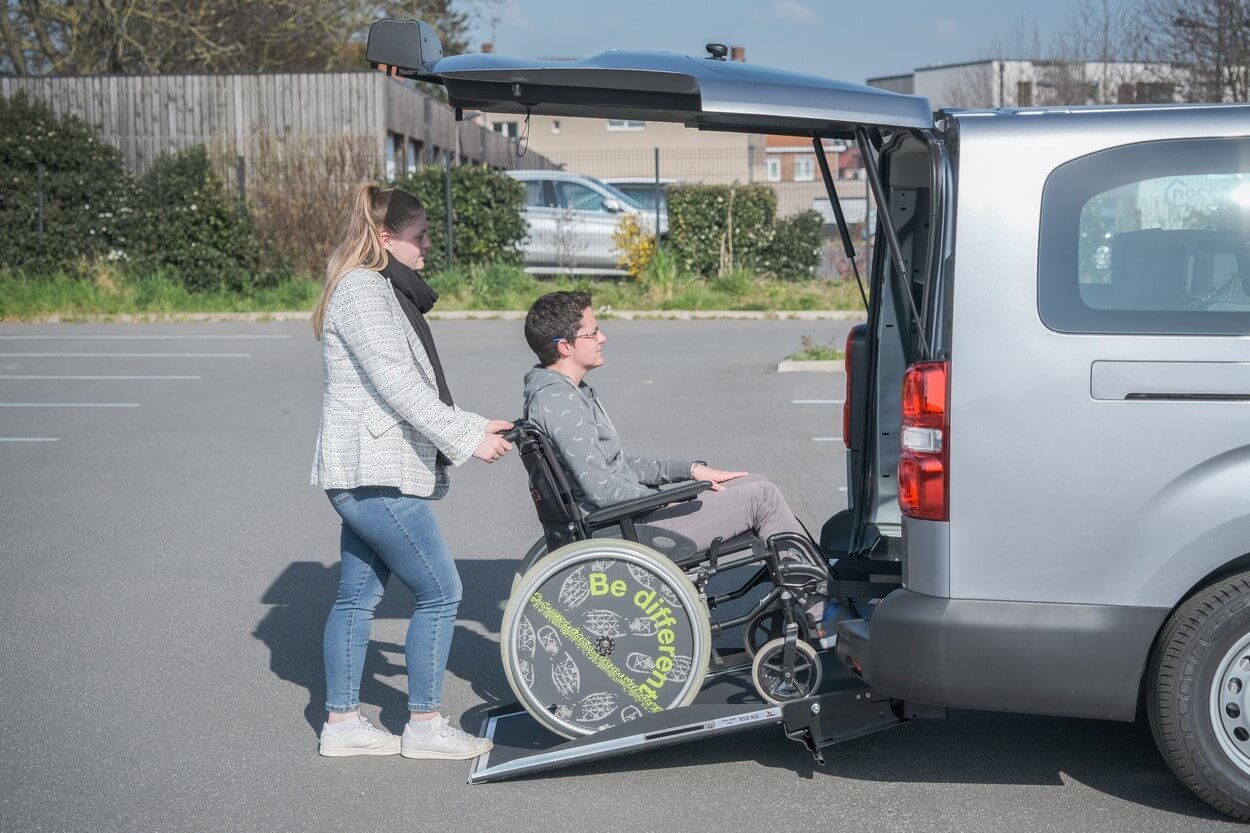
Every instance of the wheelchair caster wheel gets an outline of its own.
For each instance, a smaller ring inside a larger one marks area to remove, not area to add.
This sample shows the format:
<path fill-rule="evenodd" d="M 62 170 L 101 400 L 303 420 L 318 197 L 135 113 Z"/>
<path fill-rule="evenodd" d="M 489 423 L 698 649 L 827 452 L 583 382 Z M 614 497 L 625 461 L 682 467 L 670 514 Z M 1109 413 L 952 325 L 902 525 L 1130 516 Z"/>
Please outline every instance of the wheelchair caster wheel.
<path fill-rule="evenodd" d="M 743 633 L 744 647 L 749 657 L 754 658 L 765 644 L 784 635 L 784 618 L 781 608 L 771 607 L 757 612 L 745 625 Z M 810 630 L 806 617 L 800 610 L 796 612 L 796 623 L 799 628 L 798 638 L 801 642 L 809 640 Z"/>
<path fill-rule="evenodd" d="M 574 542 L 540 559 L 516 579 L 501 625 L 501 649 L 504 668 L 514 694 L 537 723 L 569 739 L 584 736 L 662 710 L 688 705 L 700 691 L 710 663 L 711 637 L 707 607 L 692 583 L 670 559 L 637 542 L 612 539 L 593 539 Z"/>
<path fill-rule="evenodd" d="M 781 637 L 764 644 L 755 657 L 752 668 L 752 680 L 758 694 L 768 702 L 778 705 L 806 698 L 819 690 L 822 677 L 821 664 L 816 651 L 809 643 L 800 641 L 795 644 L 794 665 L 788 678 L 784 666 L 785 638 Z"/>

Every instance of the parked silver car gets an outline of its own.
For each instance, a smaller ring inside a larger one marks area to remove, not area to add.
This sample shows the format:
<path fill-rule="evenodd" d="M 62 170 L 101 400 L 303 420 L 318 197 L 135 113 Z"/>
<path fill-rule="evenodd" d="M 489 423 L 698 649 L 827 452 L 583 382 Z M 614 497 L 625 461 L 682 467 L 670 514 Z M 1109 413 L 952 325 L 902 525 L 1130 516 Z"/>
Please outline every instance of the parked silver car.
<path fill-rule="evenodd" d="M 873 260 L 866 275 L 867 319 L 848 339 L 844 425 L 850 506 L 825 522 L 819 544 L 835 567 L 902 575 L 902 584 L 876 601 L 852 599 L 855 616 L 837 626 L 836 654 L 901 719 L 942 716 L 947 706 L 1130 721 L 1144 708 L 1164 758 L 1187 787 L 1220 811 L 1250 821 L 1250 429 L 1250 105 L 1150 105 L 932 112 L 928 100 L 724 60 L 725 48 L 709 44 L 709 58 L 618 51 L 567 63 L 428 53 L 397 27 L 396 48 L 370 60 L 398 64 L 445 85 L 451 105 L 497 111 L 679 122 L 691 128 L 810 136 L 821 168 L 826 137 L 856 141 L 878 209 Z M 813 702 L 802 735 L 815 751 L 822 731 L 841 739 L 874 728 L 851 719 L 853 705 Z M 829 171 L 821 170 L 852 264 L 853 244 Z M 800 701 L 788 704 L 787 726 L 810 710 Z M 870 718 L 888 716 L 870 697 Z"/>
<path fill-rule="evenodd" d="M 529 236 L 522 245 L 526 270 L 537 273 L 574 272 L 581 274 L 614 274 L 624 272 L 619 266 L 620 251 L 612 240 L 624 213 L 638 214 L 640 225 L 649 230 L 655 227 L 654 214 L 617 189 L 593 177 L 569 172 L 545 170 L 512 170 L 507 173 L 525 184 L 527 191 L 524 213 L 529 225 Z M 661 236 L 667 232 L 667 222 L 661 218 Z"/>

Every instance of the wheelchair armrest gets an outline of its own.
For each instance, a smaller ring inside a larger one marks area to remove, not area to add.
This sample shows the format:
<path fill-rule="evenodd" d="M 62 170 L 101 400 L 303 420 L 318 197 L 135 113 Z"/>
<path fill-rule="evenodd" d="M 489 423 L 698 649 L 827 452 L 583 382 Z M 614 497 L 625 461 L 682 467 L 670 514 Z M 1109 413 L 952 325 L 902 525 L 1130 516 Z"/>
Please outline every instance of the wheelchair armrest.
<path fill-rule="evenodd" d="M 606 506 L 588 514 L 585 520 L 590 527 L 602 526 L 629 517 L 634 517 L 664 506 L 670 503 L 688 501 L 712 486 L 711 481 L 689 481 L 660 491 L 652 495 Z"/>

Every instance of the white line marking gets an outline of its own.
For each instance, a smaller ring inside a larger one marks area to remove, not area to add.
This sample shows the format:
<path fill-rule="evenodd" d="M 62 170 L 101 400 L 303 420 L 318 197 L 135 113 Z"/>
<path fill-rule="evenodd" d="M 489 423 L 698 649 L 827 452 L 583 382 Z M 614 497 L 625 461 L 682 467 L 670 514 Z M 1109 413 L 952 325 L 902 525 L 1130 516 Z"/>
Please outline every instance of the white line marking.
<path fill-rule="evenodd" d="M 843 441 L 841 437 L 813 437 L 811 441 L 818 442 L 836 442 L 840 443 Z"/>
<path fill-rule="evenodd" d="M 838 487 L 838 491 L 841 492 L 847 492 L 848 488 L 844 486 L 840 487 Z"/>
<path fill-rule="evenodd" d="M 837 405 L 844 404 L 845 401 L 841 399 L 835 400 L 818 400 L 814 399 L 810 400 L 800 399 L 792 400 L 792 404 L 820 404 Z"/>
<path fill-rule="evenodd" d="M 180 335 L 168 334 L 132 335 L 109 334 L 57 335 L 49 334 L 0 334 L 0 340 L 36 340 L 41 341 L 64 340 L 70 341 L 81 340 L 268 340 L 291 339 L 290 334 L 282 335 L 273 334 L 263 335 L 238 335 L 194 334 Z"/>
<path fill-rule="evenodd" d="M 55 442 L 59 441 L 59 438 L 39 437 L 0 437 L 0 442 Z"/>
<path fill-rule="evenodd" d="M 46 353 L 30 352 L 0 352 L 0 357 L 38 357 L 43 358 L 62 357 L 85 358 L 250 358 L 252 353 L 127 353 L 115 352 L 93 353 L 65 352 Z"/>
<path fill-rule="evenodd" d="M 16 402 L 10 403 L 0 402 L 0 408 L 139 408 L 141 404 L 135 403 L 67 403 L 45 402 Z"/>
<path fill-rule="evenodd" d="M 23 374 L 0 374 L 0 380 L 116 380 L 201 380 L 203 376 L 197 375 L 51 375 Z"/>

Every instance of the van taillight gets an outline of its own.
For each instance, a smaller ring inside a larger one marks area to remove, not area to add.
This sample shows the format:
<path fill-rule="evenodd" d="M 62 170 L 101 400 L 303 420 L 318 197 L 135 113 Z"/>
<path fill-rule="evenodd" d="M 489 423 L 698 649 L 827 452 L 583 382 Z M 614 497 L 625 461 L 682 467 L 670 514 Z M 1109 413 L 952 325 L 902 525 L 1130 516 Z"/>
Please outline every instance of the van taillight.
<path fill-rule="evenodd" d="M 907 370 L 903 380 L 901 446 L 898 474 L 898 491 L 901 510 L 908 517 L 946 522 L 949 518 L 948 478 L 949 474 L 949 362 L 925 362 L 912 365 Z"/>
<path fill-rule="evenodd" d="M 844 354 L 845 396 L 844 396 L 842 425 L 843 429 L 843 444 L 846 449 L 851 449 L 851 417 L 852 371 L 852 358 L 855 335 L 855 328 L 852 328 L 846 339 Z"/>

